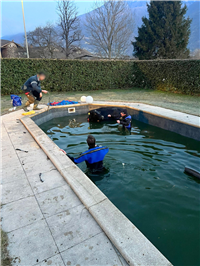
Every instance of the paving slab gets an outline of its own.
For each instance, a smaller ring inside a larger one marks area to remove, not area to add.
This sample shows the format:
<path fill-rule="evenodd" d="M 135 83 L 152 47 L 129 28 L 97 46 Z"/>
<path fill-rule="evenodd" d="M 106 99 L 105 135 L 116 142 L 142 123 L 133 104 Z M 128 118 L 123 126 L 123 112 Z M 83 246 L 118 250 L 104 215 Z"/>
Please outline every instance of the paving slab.
<path fill-rule="evenodd" d="M 12 143 L 10 141 L 10 144 L 8 145 L 5 144 L 4 146 L 2 145 L 1 149 L 2 147 L 2 157 L 14 154 L 16 153 L 16 150 L 14 148 Z"/>
<path fill-rule="evenodd" d="M 17 152 L 17 156 L 19 157 L 20 162 L 24 161 L 24 158 L 27 162 L 32 161 L 33 161 L 33 158 L 38 157 L 36 158 L 40 157 L 39 158 L 41 157 L 43 159 L 47 158 L 46 154 L 43 152 L 41 148 L 40 148 L 35 149 L 34 147 L 32 151 L 30 148 L 26 151 L 28 151 L 28 153 L 17 151 L 15 152 Z"/>
<path fill-rule="evenodd" d="M 17 155 L 16 154 L 16 153 L 11 154 L 13 155 L 4 156 L 2 159 L 2 163 L 1 167 L 6 171 L 8 167 L 10 170 L 12 164 L 12 168 L 22 167 L 21 166 L 21 164 Z"/>
<path fill-rule="evenodd" d="M 29 197 L 10 203 L 6 204 L 2 206 L 2 212 L 1 214 L 3 218 L 2 225 L 2 230 L 5 232 L 9 232 L 18 229 L 34 222 L 42 219 L 44 217 L 43 216 L 36 200 L 35 197 Z"/>
<path fill-rule="evenodd" d="M 68 185 L 63 185 L 65 186 L 59 187 L 39 194 L 35 194 L 41 209 L 45 217 L 48 217 L 64 211 L 70 210 L 70 209 L 82 204 L 75 194 Z"/>
<path fill-rule="evenodd" d="M 1 137 L 0 135 L 1 139 L 1 144 L 3 140 L 4 143 L 5 142 L 10 142 L 10 139 L 8 134 L 5 128 L 3 126 L 1 129 Z"/>
<path fill-rule="evenodd" d="M 83 205 L 78 206 L 67 211 L 47 218 L 47 222 L 60 252 L 61 252 L 82 242 L 102 232 L 101 228 L 100 228 L 92 217 Z"/>
<path fill-rule="evenodd" d="M 41 182 L 41 181 L 38 174 L 34 175 L 29 175 L 27 176 L 32 188 L 34 192 L 34 194 L 42 193 L 42 192 L 46 191 L 59 187 L 66 185 L 66 182 L 57 170 L 51 170 L 53 171 L 44 172 L 42 175 L 42 180 L 45 182 Z"/>
<path fill-rule="evenodd" d="M 19 179 L 12 182 L 3 184 L 2 187 L 2 204 L 4 204 L 18 200 L 24 198 L 28 197 L 33 195 L 33 192 L 29 184 L 27 179 Z"/>
<path fill-rule="evenodd" d="M 8 247 L 9 255 L 13 260 L 12 264 L 15 265 L 28 266 L 33 265 L 46 259 L 55 256 L 58 252 L 58 251 L 51 234 L 45 220 L 40 221 L 36 222 L 11 232 L 7 234 L 9 243 Z"/>
<path fill-rule="evenodd" d="M 86 266 L 93 265 L 100 266 L 98 265 L 107 266 L 105 265 L 114 266 L 122 266 L 122 264 L 115 250 L 110 242 L 103 232 L 91 238 L 81 243 L 72 248 L 69 249 L 61 253 L 61 255 L 66 265 L 72 265 L 70 266 L 79 265 L 84 265 Z"/>
<path fill-rule="evenodd" d="M 14 148 L 16 151 L 17 153 L 20 158 L 25 157 L 27 156 L 29 152 L 34 152 L 40 150 L 41 150 L 41 149 L 37 143 L 33 140 L 33 141 L 28 143 L 22 144 L 16 144 L 15 143 Z M 19 149 L 21 150 L 23 151 L 21 151 L 15 149 Z M 24 152 L 24 151 L 28 151 L 28 153 Z"/>
<path fill-rule="evenodd" d="M 26 165 L 25 164 L 33 162 L 33 158 L 40 158 L 41 162 L 43 162 L 45 165 L 46 160 L 47 161 L 51 162 L 50 161 L 47 157 L 47 155 L 41 150 L 43 149 L 38 149 L 37 151 L 25 153 L 25 154 L 22 153 L 20 154 L 21 156 L 18 155 L 20 161 L 22 165 Z"/>
<path fill-rule="evenodd" d="M 2 169 L 2 175 L 0 179 L 1 183 L 4 184 L 8 183 L 22 179 L 26 179 L 26 176 L 23 169 L 21 165 L 19 165 L 14 167 L 13 168 L 11 164 L 10 167 L 9 167 Z M 3 162 L 3 159 L 2 160 Z"/>
<path fill-rule="evenodd" d="M 64 264 L 60 254 L 56 255 L 56 256 L 46 259 L 40 263 L 38 264 L 35 265 L 42 266 L 65 266 L 65 264 Z"/>
<path fill-rule="evenodd" d="M 8 149 L 6 148 L 10 149 L 8 148 L 13 147 L 13 145 L 10 139 L 8 138 L 6 138 L 4 142 L 4 138 L 3 141 L 1 143 L 2 149 Z"/>
<path fill-rule="evenodd" d="M 2 118 L 2 121 L 6 129 L 6 130 L 10 130 L 11 128 L 17 126 L 15 125 L 21 124 L 19 120 L 19 118 L 20 118 L 22 117 L 18 114 L 20 113 L 16 114 L 15 115 L 14 117 L 10 117 L 10 115 L 6 116 L 5 114 Z"/>
<path fill-rule="evenodd" d="M 9 137 L 12 138 L 12 143 L 15 145 L 20 145 L 25 143 L 29 143 L 29 142 L 33 141 L 32 135 L 31 137 L 28 133 L 27 135 L 27 133 L 22 135 L 20 134 L 19 136 L 18 131 L 17 129 L 16 131 L 14 131 L 11 133 L 9 133 Z"/>
<path fill-rule="evenodd" d="M 27 175 L 32 175 L 46 172 L 52 170 L 56 169 L 55 167 L 50 160 L 45 159 L 44 161 L 37 157 L 33 160 L 28 162 L 27 162 L 23 164 L 23 168 Z"/>
<path fill-rule="evenodd" d="M 17 123 L 12 123 L 14 124 L 5 126 L 6 130 L 6 132 L 10 135 L 8 136 L 13 136 L 14 132 L 16 135 L 15 137 L 17 138 L 21 136 L 23 136 L 23 134 L 27 134 L 28 132 L 26 128 L 24 126 L 20 121 L 18 122 L 17 120 Z"/>
<path fill-rule="evenodd" d="M 8 152 L 6 153 L 5 154 L 2 150 L 2 160 L 4 164 L 6 162 L 4 161 L 9 161 L 10 163 L 14 160 L 18 160 L 19 163 L 19 157 L 17 155 L 15 150 L 14 149 L 13 147 L 11 150 L 10 146 L 8 150 L 7 148 Z"/>

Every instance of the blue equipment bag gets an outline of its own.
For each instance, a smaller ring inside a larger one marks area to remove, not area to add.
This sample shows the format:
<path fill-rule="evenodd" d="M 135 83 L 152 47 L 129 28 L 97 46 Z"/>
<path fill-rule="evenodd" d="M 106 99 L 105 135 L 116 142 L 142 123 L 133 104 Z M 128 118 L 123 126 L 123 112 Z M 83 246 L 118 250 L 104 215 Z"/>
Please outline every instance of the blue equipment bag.
<path fill-rule="evenodd" d="M 17 106 L 21 106 L 22 104 L 21 99 L 22 98 L 17 95 L 9 95 L 11 96 L 12 104 L 14 107 Z"/>

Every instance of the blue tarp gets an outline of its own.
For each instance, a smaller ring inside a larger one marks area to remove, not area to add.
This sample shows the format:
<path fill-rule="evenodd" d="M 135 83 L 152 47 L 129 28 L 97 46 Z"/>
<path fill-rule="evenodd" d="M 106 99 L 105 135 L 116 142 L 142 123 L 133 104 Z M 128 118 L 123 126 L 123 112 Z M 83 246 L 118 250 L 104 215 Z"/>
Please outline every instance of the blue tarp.
<path fill-rule="evenodd" d="M 67 105 L 74 104 L 78 104 L 78 102 L 74 101 L 66 100 L 62 100 L 64 101 L 56 102 L 52 102 L 48 103 L 48 105 L 53 106 Z"/>

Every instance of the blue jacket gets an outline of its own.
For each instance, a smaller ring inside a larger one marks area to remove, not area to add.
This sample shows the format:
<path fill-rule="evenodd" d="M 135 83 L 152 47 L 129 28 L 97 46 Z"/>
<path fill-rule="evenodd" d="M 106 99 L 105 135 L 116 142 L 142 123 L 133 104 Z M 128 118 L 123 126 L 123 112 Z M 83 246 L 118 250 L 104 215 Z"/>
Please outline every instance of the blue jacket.
<path fill-rule="evenodd" d="M 37 91 L 38 93 L 42 92 L 41 85 L 40 86 L 40 81 L 38 79 L 37 75 L 30 77 L 24 84 L 22 87 L 22 90 L 25 92 Z"/>
<path fill-rule="evenodd" d="M 68 155 L 69 158 L 76 164 L 80 163 L 84 161 L 85 161 L 88 168 L 93 171 L 99 171 L 103 170 L 103 160 L 105 156 L 108 152 L 109 150 L 108 148 L 104 146 L 100 147 L 97 146 L 97 147 L 90 149 L 80 155 L 79 157 L 75 158 L 72 157 Z"/>
<path fill-rule="evenodd" d="M 121 117 L 120 120 L 120 124 L 121 124 L 128 129 L 131 129 L 131 116 L 129 115 L 125 117 Z"/>

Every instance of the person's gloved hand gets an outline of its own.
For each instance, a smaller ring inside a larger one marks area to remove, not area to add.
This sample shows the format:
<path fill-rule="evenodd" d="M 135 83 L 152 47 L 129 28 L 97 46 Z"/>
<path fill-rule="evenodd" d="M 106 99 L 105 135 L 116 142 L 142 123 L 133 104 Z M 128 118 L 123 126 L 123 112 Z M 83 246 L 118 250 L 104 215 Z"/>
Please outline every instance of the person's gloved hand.
<path fill-rule="evenodd" d="M 116 122 L 120 124 L 120 120 L 116 120 L 118 121 Z"/>
<path fill-rule="evenodd" d="M 62 151 L 66 156 L 67 153 L 62 149 L 59 150 Z"/>
<path fill-rule="evenodd" d="M 109 115 L 108 113 L 108 117 L 111 117 L 110 113 Z"/>
<path fill-rule="evenodd" d="M 42 98 L 42 91 L 40 94 L 40 98 Z"/>

